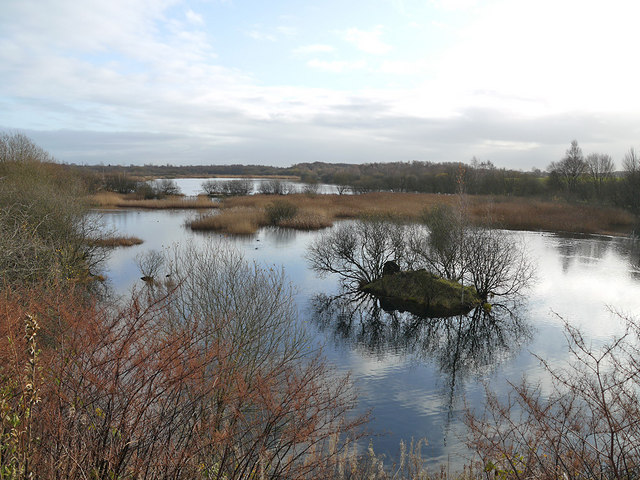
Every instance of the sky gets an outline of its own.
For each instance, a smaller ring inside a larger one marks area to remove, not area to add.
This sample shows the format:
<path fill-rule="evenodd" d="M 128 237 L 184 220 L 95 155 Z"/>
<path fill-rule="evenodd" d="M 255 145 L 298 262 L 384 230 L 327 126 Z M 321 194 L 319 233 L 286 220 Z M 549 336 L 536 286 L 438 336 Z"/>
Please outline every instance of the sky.
<path fill-rule="evenodd" d="M 314 161 L 357 163 L 401 161 L 469 162 L 472 157 L 503 167 L 523 170 L 542 169 L 561 158 L 574 138 L 586 153 L 609 153 L 619 166 L 626 150 L 640 145 L 640 102 L 637 22 L 640 17 L 640 2 L 629 0 L 201 0 L 0 0 L 0 131 L 25 133 L 62 162 L 85 164 L 260 164 L 282 166 Z"/>

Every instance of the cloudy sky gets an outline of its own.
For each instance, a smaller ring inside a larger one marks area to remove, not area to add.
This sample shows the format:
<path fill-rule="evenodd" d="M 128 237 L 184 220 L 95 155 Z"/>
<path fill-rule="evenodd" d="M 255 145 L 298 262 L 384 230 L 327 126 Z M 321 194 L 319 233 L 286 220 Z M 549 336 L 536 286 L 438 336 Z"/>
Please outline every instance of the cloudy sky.
<path fill-rule="evenodd" d="M 521 169 L 542 168 L 562 157 L 574 137 L 586 152 L 609 152 L 619 164 L 627 148 L 640 145 L 640 102 L 637 22 L 640 17 L 640 2 L 629 0 L 255 0 L 2 0 L 0 19 L 0 129 L 27 134 L 61 161 L 78 163 L 267 164 L 285 166 L 300 162 L 469 161 L 472 156 L 506 167 Z"/>

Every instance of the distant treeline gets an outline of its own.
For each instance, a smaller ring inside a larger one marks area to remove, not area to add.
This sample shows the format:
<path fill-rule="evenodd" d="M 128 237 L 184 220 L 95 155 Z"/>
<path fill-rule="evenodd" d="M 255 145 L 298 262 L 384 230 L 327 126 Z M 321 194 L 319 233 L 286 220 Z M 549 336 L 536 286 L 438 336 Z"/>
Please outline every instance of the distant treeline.
<path fill-rule="evenodd" d="M 78 167 L 97 174 L 102 179 L 105 189 L 126 193 L 135 189 L 137 178 L 148 177 L 277 176 L 295 177 L 308 184 L 325 183 L 338 185 L 340 193 L 362 193 L 378 191 L 437 193 L 451 194 L 463 191 L 469 194 L 558 198 L 619 206 L 640 212 L 640 161 L 634 150 L 630 149 L 622 161 L 622 170 L 616 171 L 614 161 L 606 154 L 594 153 L 584 156 L 575 139 L 562 159 L 551 163 L 545 171 L 535 169 L 527 172 L 496 167 L 489 161 L 481 162 L 474 158 L 470 163 L 438 163 L 417 161 L 409 162 L 355 164 L 336 164 L 319 162 L 298 164 L 288 167 L 249 165 L 202 165 L 192 166 L 156 165 L 132 166 L 99 165 Z"/>

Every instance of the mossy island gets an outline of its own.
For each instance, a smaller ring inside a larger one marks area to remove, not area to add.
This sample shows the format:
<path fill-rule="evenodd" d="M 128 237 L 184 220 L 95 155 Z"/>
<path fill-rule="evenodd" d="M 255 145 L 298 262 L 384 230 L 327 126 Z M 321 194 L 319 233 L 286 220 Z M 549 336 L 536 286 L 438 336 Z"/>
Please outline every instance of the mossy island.
<path fill-rule="evenodd" d="M 387 274 L 361 287 L 362 291 L 372 294 L 379 298 L 383 309 L 405 311 L 421 316 L 432 317 L 445 317 L 466 314 L 476 307 L 482 305 L 482 301 L 473 286 L 464 286 L 457 282 L 445 279 L 424 270 L 402 271 Z"/>

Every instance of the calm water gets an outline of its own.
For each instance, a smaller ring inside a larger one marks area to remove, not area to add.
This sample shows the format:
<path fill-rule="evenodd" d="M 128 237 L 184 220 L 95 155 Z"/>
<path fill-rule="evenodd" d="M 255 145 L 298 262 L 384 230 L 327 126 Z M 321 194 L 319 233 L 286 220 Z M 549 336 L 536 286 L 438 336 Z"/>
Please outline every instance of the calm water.
<path fill-rule="evenodd" d="M 493 391 L 507 394 L 509 381 L 519 381 L 524 374 L 545 388 L 548 380 L 532 351 L 558 365 L 568 358 L 562 327 L 562 318 L 581 328 L 593 342 L 602 342 L 621 329 L 621 323 L 607 306 L 632 314 L 640 311 L 640 249 L 629 239 L 605 237 L 570 237 L 547 233 L 512 233 L 524 237 L 530 254 L 537 264 L 537 281 L 515 316 L 500 315 L 492 322 L 464 317 L 441 320 L 418 320 L 406 314 L 384 314 L 366 303 L 348 318 L 338 304 L 333 310 L 317 311 L 324 296 L 339 293 L 338 279 L 334 277 L 320 279 L 309 268 L 303 256 L 307 247 L 319 233 L 264 229 L 252 237 L 221 237 L 237 246 L 248 259 L 262 264 L 283 266 L 295 288 L 300 317 L 316 340 L 325 345 L 326 356 L 342 371 L 350 371 L 359 391 L 359 410 L 373 412 L 369 428 L 374 435 L 374 450 L 395 459 L 400 439 L 426 438 L 430 445 L 422 451 L 435 464 L 447 460 L 458 466 L 466 454 L 461 441 L 464 430 L 460 420 L 464 406 L 463 397 L 473 407 L 482 407 L 485 384 Z M 140 281 L 134 261 L 135 255 L 150 249 L 161 249 L 188 241 L 203 242 L 211 237 L 220 238 L 218 234 L 195 234 L 183 225 L 195 213 L 180 211 L 114 211 L 103 213 L 105 224 L 120 233 L 138 236 L 144 240 L 144 245 L 114 251 L 108 263 L 108 275 L 115 289 L 122 293 Z"/>
<path fill-rule="evenodd" d="M 202 188 L 202 183 L 206 181 L 226 182 L 238 179 L 236 178 L 226 178 L 220 177 L 218 178 L 183 178 L 174 180 L 180 189 L 181 193 L 187 196 L 195 196 L 204 192 Z M 280 180 L 281 183 L 288 192 L 303 192 L 305 185 L 304 183 Z M 316 184 L 317 189 L 316 193 L 323 194 L 333 194 L 338 193 L 338 189 L 336 185 L 326 184 Z M 252 182 L 254 194 L 259 192 L 261 183 L 272 181 L 270 179 L 258 178 L 247 178 Z"/>

